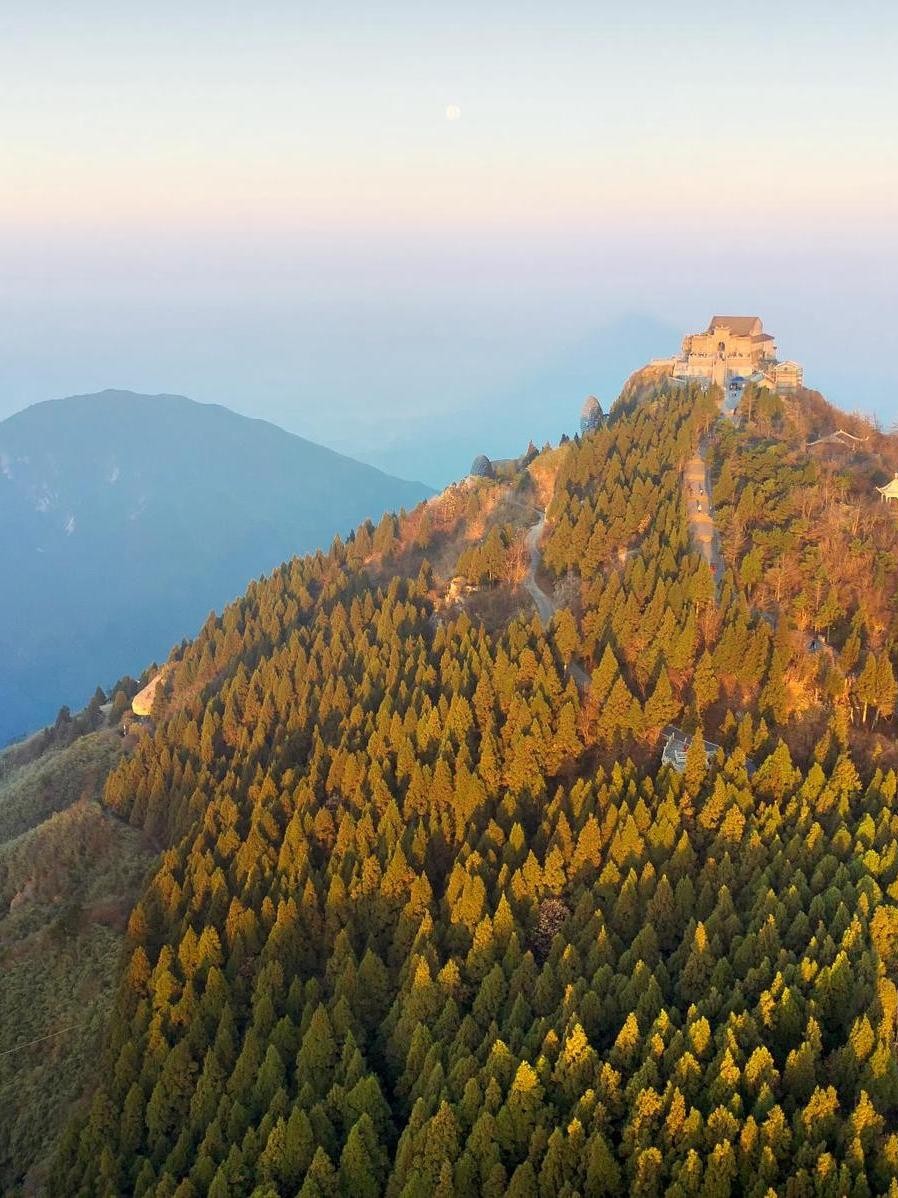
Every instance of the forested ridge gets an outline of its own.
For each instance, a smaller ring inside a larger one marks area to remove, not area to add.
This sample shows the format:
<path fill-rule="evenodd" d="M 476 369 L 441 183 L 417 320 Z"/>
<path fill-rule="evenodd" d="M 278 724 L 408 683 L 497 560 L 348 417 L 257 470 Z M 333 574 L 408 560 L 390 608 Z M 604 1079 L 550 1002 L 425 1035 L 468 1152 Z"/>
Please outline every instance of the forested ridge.
<path fill-rule="evenodd" d="M 425 556 L 440 545 L 426 508 L 276 569 L 176 652 L 153 725 L 107 778 L 105 804 L 168 847 L 133 914 L 100 1085 L 69 1126 L 49 1183 L 54 1195 L 449 1197 L 453 1195 L 898 1195 L 898 817 L 893 752 L 895 533 L 842 466 L 814 462 L 762 406 L 731 429 L 718 417 L 715 393 L 658 388 L 626 394 L 605 426 L 565 447 L 548 511 L 542 559 L 563 605 L 546 630 L 503 578 L 503 555 L 519 553 L 521 531 L 502 517 L 461 565 L 480 586 L 509 587 L 510 620 L 490 628 L 446 597 Z M 701 443 L 712 463 L 726 568 L 717 578 L 689 542 L 681 469 Z M 828 507 L 841 551 L 873 564 L 872 585 L 838 586 L 812 513 L 829 484 Z M 659 761 L 665 727 L 674 722 L 693 736 L 682 775 Z M 472 481 L 471 505 L 504 482 Z M 574 661 L 592 680 L 579 688 L 567 667 Z M 794 555 L 780 586 L 782 544 Z M 708 761 L 701 737 L 721 746 Z"/>

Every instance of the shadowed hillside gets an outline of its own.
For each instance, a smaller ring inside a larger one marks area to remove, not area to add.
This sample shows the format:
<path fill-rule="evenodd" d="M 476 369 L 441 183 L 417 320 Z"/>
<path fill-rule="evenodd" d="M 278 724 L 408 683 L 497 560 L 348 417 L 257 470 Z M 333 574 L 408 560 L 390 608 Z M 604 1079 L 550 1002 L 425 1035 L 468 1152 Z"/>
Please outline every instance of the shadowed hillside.
<path fill-rule="evenodd" d="M 0 551 L 8 584 L 0 592 L 0 744 L 50 720 L 62 704 L 81 706 L 95 686 L 166 655 L 172 643 L 194 633 L 210 609 L 219 607 L 243 590 L 249 580 L 286 558 L 324 546 L 364 518 L 414 504 L 429 493 L 425 485 L 401 481 L 262 422 L 181 397 L 111 392 L 38 404 L 0 423 Z"/>
<path fill-rule="evenodd" d="M 146 838 L 103 809 L 98 801 L 108 769 L 121 756 L 123 741 L 117 731 L 106 730 L 79 737 L 64 748 L 51 747 L 33 760 L 17 763 L 24 753 L 0 755 L 0 1111 L 0 1191 L 10 1194 L 14 1180 L 26 1175 L 36 1184 L 77 1099 L 96 1081 L 96 1064 L 114 994 L 124 929 L 132 906 L 154 854 Z"/>

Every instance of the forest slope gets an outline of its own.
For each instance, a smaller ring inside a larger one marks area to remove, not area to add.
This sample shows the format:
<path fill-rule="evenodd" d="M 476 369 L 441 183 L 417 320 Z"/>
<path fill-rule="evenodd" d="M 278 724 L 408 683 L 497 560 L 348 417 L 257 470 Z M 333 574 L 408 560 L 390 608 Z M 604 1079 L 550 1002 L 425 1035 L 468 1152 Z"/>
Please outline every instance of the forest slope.
<path fill-rule="evenodd" d="M 884 698 L 895 649 L 894 613 L 850 591 L 831 629 L 836 644 L 853 636 L 881 679 L 877 730 L 858 693 L 820 686 L 809 704 L 795 704 L 790 668 L 827 669 L 798 634 L 797 607 L 783 588 L 776 612 L 758 609 L 742 567 L 751 543 L 723 540 L 726 566 L 719 588 L 690 543 L 682 471 L 706 435 L 728 456 L 714 395 L 654 388 L 618 403 L 607 426 L 570 446 L 559 465 L 543 549 L 560 606 L 549 629 L 524 612 L 495 628 L 470 617 L 477 599 L 453 599 L 421 556 L 439 537 L 426 510 L 275 570 L 172 656 L 168 709 L 108 778 L 104 800 L 115 813 L 170 845 L 129 921 L 126 969 L 108 1034 L 103 1082 L 69 1128 L 51 1179 L 52 1192 L 79 1195 L 432 1196 L 883 1194 L 898 1192 L 898 821 L 895 772 L 886 763 L 893 716 Z M 524 531 L 494 524 L 459 560 L 480 591 L 509 588 Z M 664 728 L 674 720 L 694 734 L 683 774 L 659 763 Z M 776 439 L 746 420 L 746 453 Z M 566 668 L 574 660 L 592 674 L 580 690 Z M 478 504 L 495 483 L 482 481 L 461 502 Z M 722 746 L 708 761 L 703 732 Z"/>

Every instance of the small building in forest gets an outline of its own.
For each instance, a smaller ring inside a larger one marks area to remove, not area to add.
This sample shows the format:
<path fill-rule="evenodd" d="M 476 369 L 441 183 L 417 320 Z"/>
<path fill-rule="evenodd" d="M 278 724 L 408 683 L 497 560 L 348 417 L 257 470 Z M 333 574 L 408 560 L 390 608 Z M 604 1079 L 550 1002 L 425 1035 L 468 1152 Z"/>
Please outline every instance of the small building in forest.
<path fill-rule="evenodd" d="M 898 498 L 898 473 L 884 486 L 877 488 L 881 496 L 882 502 L 889 502 Z"/>
<path fill-rule="evenodd" d="M 458 602 L 464 595 L 469 594 L 477 590 L 477 587 L 472 584 L 465 575 L 457 575 L 452 578 L 448 585 L 446 593 L 446 603 Z"/>
<path fill-rule="evenodd" d="M 670 727 L 666 729 L 667 737 L 662 754 L 662 763 L 669 765 L 679 773 L 684 773 L 688 749 L 693 738 L 691 734 L 679 728 Z M 713 758 L 720 746 L 711 742 L 703 741 L 706 758 L 708 762 Z"/>
<path fill-rule="evenodd" d="M 143 716 L 137 715 L 132 711 L 128 710 L 123 713 L 119 727 L 120 734 L 124 738 L 131 734 L 138 734 L 152 728 L 152 722 L 148 716 Z"/>

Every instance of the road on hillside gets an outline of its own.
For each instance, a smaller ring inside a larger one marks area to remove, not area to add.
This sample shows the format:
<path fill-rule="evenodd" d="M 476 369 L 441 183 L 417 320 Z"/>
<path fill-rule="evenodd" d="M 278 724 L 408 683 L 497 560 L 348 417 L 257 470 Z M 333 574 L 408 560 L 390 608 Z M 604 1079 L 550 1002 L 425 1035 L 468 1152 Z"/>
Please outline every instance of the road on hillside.
<path fill-rule="evenodd" d="M 711 569 L 718 587 L 722 571 L 722 559 L 711 507 L 704 442 L 687 464 L 684 474 L 684 487 L 690 533 L 694 542 Z"/>
<path fill-rule="evenodd" d="M 525 587 L 533 599 L 543 626 L 547 627 L 558 606 L 553 596 L 542 589 L 537 581 L 537 572 L 541 563 L 540 541 L 545 526 L 546 514 L 542 512 L 538 521 L 527 531 L 526 544 L 529 554 L 528 572 L 524 580 Z M 590 686 L 591 680 L 586 671 L 577 663 L 571 662 L 568 666 L 568 671 L 578 685 L 585 688 Z"/>
<path fill-rule="evenodd" d="M 526 544 L 529 555 L 528 572 L 524 581 L 525 587 L 532 597 L 543 625 L 548 626 L 557 607 L 555 600 L 539 586 L 536 576 L 541 561 L 540 542 L 546 519 L 544 511 L 535 525 L 530 527 L 526 536 Z"/>

